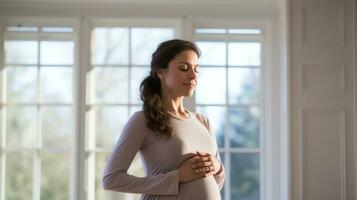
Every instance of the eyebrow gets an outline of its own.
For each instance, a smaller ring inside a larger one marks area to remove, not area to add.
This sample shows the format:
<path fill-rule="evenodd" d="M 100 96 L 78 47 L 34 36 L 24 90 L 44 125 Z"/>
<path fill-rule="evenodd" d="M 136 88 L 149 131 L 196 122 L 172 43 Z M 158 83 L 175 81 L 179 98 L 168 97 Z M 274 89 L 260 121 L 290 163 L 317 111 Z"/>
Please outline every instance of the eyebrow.
<path fill-rule="evenodd" d="M 186 64 L 191 65 L 190 63 L 183 61 L 178 63 L 182 63 Z M 199 67 L 201 65 L 198 64 L 196 65 L 195 66 L 195 67 Z"/>

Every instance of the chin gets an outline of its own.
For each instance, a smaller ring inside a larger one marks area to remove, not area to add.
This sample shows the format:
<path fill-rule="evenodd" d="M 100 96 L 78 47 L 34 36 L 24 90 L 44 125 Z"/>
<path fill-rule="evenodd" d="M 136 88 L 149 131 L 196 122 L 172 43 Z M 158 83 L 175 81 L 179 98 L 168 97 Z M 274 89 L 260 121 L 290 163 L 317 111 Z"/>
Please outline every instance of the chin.
<path fill-rule="evenodd" d="M 190 91 L 189 91 L 183 95 L 186 97 L 189 97 L 193 96 L 194 92 L 194 90 Z"/>

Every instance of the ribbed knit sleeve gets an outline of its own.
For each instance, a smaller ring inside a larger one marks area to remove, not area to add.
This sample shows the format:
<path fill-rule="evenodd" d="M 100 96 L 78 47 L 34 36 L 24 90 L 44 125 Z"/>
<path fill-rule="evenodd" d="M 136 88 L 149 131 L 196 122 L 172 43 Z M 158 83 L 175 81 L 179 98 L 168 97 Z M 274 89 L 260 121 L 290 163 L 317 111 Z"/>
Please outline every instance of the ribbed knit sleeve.
<path fill-rule="evenodd" d="M 161 173 L 157 175 L 142 177 L 138 177 L 128 174 L 127 171 L 131 164 L 136 154 L 144 144 L 147 129 L 143 113 L 137 112 L 133 114 L 124 127 L 118 140 L 112 152 L 107 161 L 103 175 L 102 182 L 103 189 L 121 192 L 162 195 L 177 195 L 179 191 L 179 174 L 177 169 L 166 173 Z"/>

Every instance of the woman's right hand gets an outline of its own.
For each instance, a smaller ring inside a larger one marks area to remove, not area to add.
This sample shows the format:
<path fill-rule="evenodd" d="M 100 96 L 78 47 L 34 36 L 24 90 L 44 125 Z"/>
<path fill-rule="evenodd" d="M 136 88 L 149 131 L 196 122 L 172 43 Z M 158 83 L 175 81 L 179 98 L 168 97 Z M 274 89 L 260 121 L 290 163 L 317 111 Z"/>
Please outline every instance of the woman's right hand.
<path fill-rule="evenodd" d="M 211 175 L 210 171 L 195 172 L 195 169 L 193 169 L 193 163 L 190 159 L 196 156 L 200 156 L 197 154 L 193 154 L 191 157 L 186 159 L 187 160 L 182 161 L 178 169 L 179 171 L 179 181 L 180 183 L 184 183 L 192 181 L 199 178 L 205 177 Z"/>

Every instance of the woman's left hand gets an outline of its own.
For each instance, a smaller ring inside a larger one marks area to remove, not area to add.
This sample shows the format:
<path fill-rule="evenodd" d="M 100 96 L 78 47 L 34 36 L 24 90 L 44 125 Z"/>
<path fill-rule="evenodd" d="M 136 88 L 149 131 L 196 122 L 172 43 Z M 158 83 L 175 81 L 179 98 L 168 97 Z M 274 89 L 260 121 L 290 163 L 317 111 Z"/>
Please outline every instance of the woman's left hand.
<path fill-rule="evenodd" d="M 205 174 L 205 176 L 213 175 L 217 173 L 220 170 L 221 166 L 220 162 L 218 161 L 216 157 L 208 153 L 203 152 L 199 152 L 197 151 L 196 155 L 192 158 L 191 159 L 192 167 L 195 172 L 196 173 Z"/>

